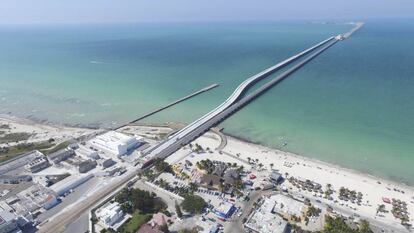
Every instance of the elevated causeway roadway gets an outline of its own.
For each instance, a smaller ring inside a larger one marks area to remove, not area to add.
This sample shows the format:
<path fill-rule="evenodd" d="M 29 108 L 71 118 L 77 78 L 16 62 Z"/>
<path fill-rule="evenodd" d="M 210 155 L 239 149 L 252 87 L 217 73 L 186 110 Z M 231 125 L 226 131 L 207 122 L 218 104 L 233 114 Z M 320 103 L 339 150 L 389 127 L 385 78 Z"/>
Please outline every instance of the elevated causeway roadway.
<path fill-rule="evenodd" d="M 268 89 L 285 78 L 318 55 L 327 49 L 338 41 L 342 39 L 341 35 L 335 37 L 331 37 L 285 60 L 251 77 L 247 79 L 236 88 L 229 98 L 217 107 L 205 115 L 188 125 L 157 145 L 143 151 L 143 154 L 151 158 L 164 158 L 177 150 L 184 145 L 190 142 L 221 121 L 226 117 Z M 248 88 L 257 82 L 265 78 L 291 63 L 304 57 L 312 52 L 312 54 L 293 67 L 283 73 L 251 94 L 243 98 L 242 98 Z"/>
<path fill-rule="evenodd" d="M 155 146 L 147 149 L 142 153 L 145 155 L 150 155 L 150 157 L 166 152 L 171 153 L 177 150 L 177 144 L 180 145 L 179 141 L 198 129 L 204 125 L 212 119 L 224 111 L 236 102 L 245 92 L 250 86 L 274 73 L 284 67 L 323 46 L 334 41 L 338 41 L 339 37 L 329 37 L 329 38 L 299 53 L 247 79 L 238 86 L 228 99 L 227 99 L 221 104 L 217 107 L 205 115 L 188 125 L 171 136 L 167 139 Z M 170 147 L 175 149 L 171 150 Z M 185 144 L 189 142 L 185 142 Z"/>

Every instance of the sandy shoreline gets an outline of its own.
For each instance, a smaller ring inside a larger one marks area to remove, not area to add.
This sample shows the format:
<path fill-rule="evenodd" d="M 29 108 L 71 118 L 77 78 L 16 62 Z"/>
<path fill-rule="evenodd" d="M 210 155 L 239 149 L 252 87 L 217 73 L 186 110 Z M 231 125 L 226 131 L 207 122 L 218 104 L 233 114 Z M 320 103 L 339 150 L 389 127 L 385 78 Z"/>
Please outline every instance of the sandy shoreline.
<path fill-rule="evenodd" d="M 27 135 L 12 140 L 10 139 L 4 142 L 0 143 L 0 147 L 3 146 L 11 146 L 22 143 L 39 143 L 48 141 L 52 139 L 55 144 L 66 141 L 74 139 L 96 132 L 97 130 L 81 127 L 76 127 L 54 124 L 48 122 L 42 121 L 39 122 L 28 119 L 21 118 L 8 115 L 0 114 L 0 125 L 6 125 L 6 128 L 1 129 L 1 133 L 0 138 L 2 135 L 23 133 Z"/>
<path fill-rule="evenodd" d="M 390 185 L 398 186 L 402 186 L 407 189 L 414 191 L 414 186 L 412 186 L 403 182 L 395 181 L 383 177 L 379 177 L 371 174 L 346 167 L 336 164 L 296 154 L 292 152 L 286 151 L 268 146 L 263 145 L 257 142 L 254 142 L 248 139 L 225 132 L 225 128 L 222 132 L 226 137 L 249 145 L 259 147 L 264 150 L 275 151 L 286 155 L 292 157 L 305 161 L 321 164 L 332 167 L 352 173 L 356 175 L 365 176 L 379 181 L 383 183 L 387 183 Z M 0 114 L 0 120 L 7 121 L 11 121 L 16 123 L 23 124 L 41 126 L 48 126 L 63 129 L 74 129 L 97 130 L 102 128 L 97 127 L 94 123 L 93 125 L 81 124 L 63 124 L 53 123 L 46 120 L 40 120 L 23 118 L 14 116 L 7 114 Z M 175 128 L 186 125 L 184 123 L 174 122 L 168 122 L 166 123 L 137 123 L 136 125 L 142 126 L 157 127 L 171 127 Z"/>
<path fill-rule="evenodd" d="M 308 157 L 293 153 L 294 152 L 285 151 L 267 146 L 262 145 L 259 143 L 253 142 L 247 139 L 242 138 L 228 133 L 223 132 L 223 134 L 232 139 L 249 145 L 259 147 L 263 149 L 263 150 L 276 151 L 287 156 L 299 159 L 305 161 L 332 167 L 336 169 L 345 171 L 349 173 L 352 173 L 359 176 L 365 176 L 387 184 L 402 187 L 406 189 L 412 190 L 414 193 L 414 186 L 412 186 L 403 182 L 395 181 L 382 177 L 377 176 L 350 168 L 346 167 L 336 164 L 327 162 L 313 158 Z"/>
<path fill-rule="evenodd" d="M 89 124 L 91 125 L 85 124 L 75 124 L 55 123 L 44 119 L 30 118 L 18 117 L 13 115 L 7 114 L 0 114 L 0 119 L 8 121 L 10 121 L 18 123 L 32 125 L 45 126 L 49 126 L 59 128 L 89 129 L 93 130 L 100 129 L 99 127 L 94 124 Z"/>

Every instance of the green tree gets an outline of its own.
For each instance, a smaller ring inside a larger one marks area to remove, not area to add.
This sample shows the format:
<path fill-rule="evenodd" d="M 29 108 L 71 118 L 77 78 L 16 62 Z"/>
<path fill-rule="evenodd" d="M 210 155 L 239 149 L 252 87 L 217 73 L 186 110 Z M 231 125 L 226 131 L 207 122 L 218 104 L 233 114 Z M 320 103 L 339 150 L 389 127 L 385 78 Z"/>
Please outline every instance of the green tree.
<path fill-rule="evenodd" d="M 137 209 L 144 213 L 152 213 L 157 212 L 165 208 L 165 204 L 160 199 L 156 197 L 155 193 L 150 193 L 150 192 L 138 189 L 133 189 L 129 190 L 124 188 L 115 198 L 115 200 L 120 203 L 122 208 L 125 212 L 130 213 L 135 212 L 133 211 Z"/>
<path fill-rule="evenodd" d="M 243 183 L 241 179 L 238 179 L 234 181 L 234 187 L 237 189 L 242 189 L 243 187 Z"/>
<path fill-rule="evenodd" d="M 185 196 L 184 200 L 181 204 L 184 210 L 193 214 L 198 214 L 202 213 L 203 209 L 205 208 L 207 204 L 201 196 L 195 195 L 190 194 Z"/>
<path fill-rule="evenodd" d="M 173 172 L 171 166 L 166 162 L 160 158 L 157 158 L 154 163 L 155 169 L 159 172 L 167 172 L 171 173 Z"/>
<path fill-rule="evenodd" d="M 182 218 L 183 214 L 181 210 L 180 206 L 176 201 L 175 203 L 175 207 L 177 215 L 179 218 Z"/>
<path fill-rule="evenodd" d="M 218 188 L 220 192 L 224 192 L 225 191 L 225 187 L 223 183 L 221 181 L 218 186 Z"/>
<path fill-rule="evenodd" d="M 327 215 L 325 225 L 323 230 L 322 233 L 372 233 L 372 230 L 370 229 L 369 222 L 365 220 L 361 220 L 357 229 L 355 229 L 347 225 L 344 219 L 339 217 L 335 218 L 328 216 Z"/>
<path fill-rule="evenodd" d="M 374 232 L 370 229 L 370 225 L 368 221 L 366 220 L 361 220 L 359 223 L 359 232 L 362 233 L 372 233 Z"/>
<path fill-rule="evenodd" d="M 194 192 L 198 189 L 198 185 L 195 183 L 191 182 L 189 185 L 189 190 L 192 192 Z"/>
<path fill-rule="evenodd" d="M 383 213 L 387 212 L 385 208 L 385 205 L 384 204 L 380 204 L 379 206 L 378 204 L 377 211 L 377 215 L 379 213 Z"/>
<path fill-rule="evenodd" d="M 325 233 L 356 233 L 356 231 L 348 226 L 342 218 L 335 218 L 328 216 L 327 216 L 325 222 L 326 220 L 324 228 L 322 232 Z"/>
<path fill-rule="evenodd" d="M 102 233 L 115 233 L 116 231 L 111 228 L 106 228 L 104 229 L 103 229 L 99 232 Z"/>
<path fill-rule="evenodd" d="M 311 206 L 308 207 L 307 214 L 308 217 L 315 216 L 319 216 L 320 212 L 321 214 L 321 209 L 315 207 L 311 205 Z"/>
<path fill-rule="evenodd" d="M 168 228 L 168 225 L 166 224 L 164 224 L 160 226 L 159 229 L 161 231 L 164 233 L 166 233 L 170 232 Z"/>
<path fill-rule="evenodd" d="M 115 197 L 115 201 L 119 203 L 123 203 L 127 201 L 128 199 L 129 194 L 129 190 L 125 188 L 119 192 Z"/>

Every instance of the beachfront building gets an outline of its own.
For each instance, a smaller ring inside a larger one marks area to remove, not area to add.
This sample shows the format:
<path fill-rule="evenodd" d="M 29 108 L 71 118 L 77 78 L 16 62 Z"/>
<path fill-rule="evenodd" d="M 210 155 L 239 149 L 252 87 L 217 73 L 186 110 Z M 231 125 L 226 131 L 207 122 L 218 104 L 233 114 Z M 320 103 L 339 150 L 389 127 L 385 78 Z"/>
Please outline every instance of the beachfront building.
<path fill-rule="evenodd" d="M 244 225 L 245 227 L 253 232 L 260 233 L 283 233 L 288 232 L 288 223 L 280 216 L 274 213 L 273 210 L 275 205 L 275 201 L 270 198 L 265 198 L 259 208 L 254 212 L 250 215 L 248 219 Z"/>
<path fill-rule="evenodd" d="M 114 225 L 123 218 L 124 214 L 118 202 L 113 202 L 103 207 L 98 211 L 97 211 L 96 215 L 101 222 L 105 227 L 111 227 Z"/>
<path fill-rule="evenodd" d="M 93 139 L 89 141 L 91 145 L 103 151 L 109 152 L 118 156 L 121 156 L 143 144 L 144 141 L 142 137 L 136 136 L 128 136 L 124 134 L 114 131 L 110 131 L 106 133 L 101 135 L 100 135 Z"/>
<path fill-rule="evenodd" d="M 219 186 L 221 182 L 221 178 L 218 176 L 210 174 L 203 174 L 200 180 L 200 185 L 207 188 L 212 188 L 219 189 Z"/>
<path fill-rule="evenodd" d="M 238 171 L 236 170 L 238 169 L 233 169 L 227 168 L 223 176 L 224 182 L 226 184 L 232 185 L 236 184 L 236 182 L 240 180 L 240 176 Z"/>
<path fill-rule="evenodd" d="M 272 170 L 271 174 L 270 175 L 270 181 L 276 184 L 278 184 L 282 182 L 283 181 L 283 177 L 282 176 L 279 172 Z"/>
<path fill-rule="evenodd" d="M 274 202 L 273 212 L 280 214 L 281 216 L 289 221 L 302 221 L 304 220 L 306 215 L 307 207 L 304 203 L 287 196 L 281 194 L 277 194 L 270 197 L 269 198 L 270 200 Z"/>

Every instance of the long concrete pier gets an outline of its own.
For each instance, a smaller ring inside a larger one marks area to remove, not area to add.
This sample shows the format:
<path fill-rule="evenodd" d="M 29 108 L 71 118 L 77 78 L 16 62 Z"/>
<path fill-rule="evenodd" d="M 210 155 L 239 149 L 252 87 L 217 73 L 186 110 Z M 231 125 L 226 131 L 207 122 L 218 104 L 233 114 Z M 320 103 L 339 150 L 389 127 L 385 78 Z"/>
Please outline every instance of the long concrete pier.
<path fill-rule="evenodd" d="M 332 41 L 338 39 L 335 37 L 329 37 L 329 38 L 299 53 L 269 68 L 247 79 L 238 86 L 229 98 L 220 105 L 208 113 L 185 127 L 171 136 L 166 140 L 157 145 L 147 149 L 142 152 L 146 155 L 150 154 L 153 156 L 160 153 L 164 151 L 164 150 L 169 151 L 167 148 L 171 146 L 181 139 L 189 134 L 222 112 L 236 102 L 244 93 L 250 86 L 274 73 L 284 67 L 299 59 L 324 45 Z"/>
<path fill-rule="evenodd" d="M 355 27 L 353 28 L 348 32 L 342 34 L 342 36 L 344 39 L 348 39 L 353 34 L 361 28 L 364 24 L 363 22 L 356 22 L 355 25 Z"/>
<path fill-rule="evenodd" d="M 181 98 L 162 107 L 156 109 L 134 120 L 122 125 L 115 128 L 112 130 L 116 130 L 121 128 L 127 125 L 135 123 L 139 121 L 155 114 L 159 112 L 175 105 L 186 100 L 194 97 L 202 93 L 206 92 L 219 86 L 219 84 L 213 84 L 199 90 L 195 92 L 185 96 Z"/>
<path fill-rule="evenodd" d="M 273 79 L 246 96 L 240 99 L 229 107 L 214 116 L 207 121 L 202 125 L 191 132 L 187 134 L 180 138 L 176 139 L 168 147 L 161 150 L 157 150 L 157 154 L 153 154 L 154 158 L 165 158 L 182 147 L 200 136 L 211 128 L 219 123 L 262 94 L 275 85 L 279 83 L 296 71 L 319 55 L 339 41 L 337 37 L 325 44 L 318 50 L 302 60 L 298 63 Z"/>

